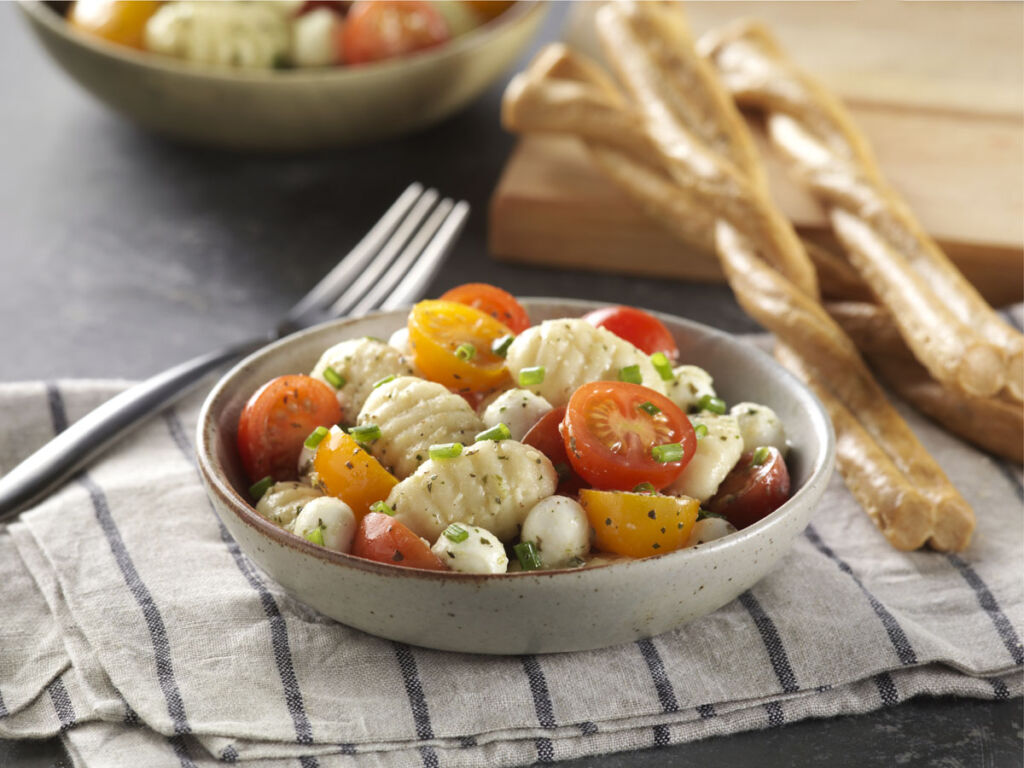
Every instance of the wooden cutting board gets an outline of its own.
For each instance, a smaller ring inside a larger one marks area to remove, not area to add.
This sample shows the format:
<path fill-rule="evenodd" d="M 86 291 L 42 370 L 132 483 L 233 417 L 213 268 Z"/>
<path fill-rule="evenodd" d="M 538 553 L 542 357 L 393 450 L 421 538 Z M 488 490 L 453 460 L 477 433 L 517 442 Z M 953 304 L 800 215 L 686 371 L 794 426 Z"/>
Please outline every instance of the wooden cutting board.
<path fill-rule="evenodd" d="M 692 3 L 685 6 L 696 33 L 739 16 L 755 14 L 769 23 L 794 57 L 842 95 L 871 143 L 886 174 L 958 266 L 992 303 L 999 305 L 1024 299 L 1024 3 L 915 3 L 869 0 L 855 3 Z M 490 247 L 497 258 L 534 264 L 712 281 L 723 279 L 713 256 L 688 250 L 647 217 L 591 164 L 582 146 L 572 138 L 533 136 L 522 139 L 509 161 L 491 202 Z M 781 164 L 761 140 L 775 199 L 801 232 L 827 239 L 827 223 L 818 203 L 788 177 Z M 595 5 L 580 4 L 571 15 L 566 36 L 573 45 L 595 55 L 591 18 Z"/>

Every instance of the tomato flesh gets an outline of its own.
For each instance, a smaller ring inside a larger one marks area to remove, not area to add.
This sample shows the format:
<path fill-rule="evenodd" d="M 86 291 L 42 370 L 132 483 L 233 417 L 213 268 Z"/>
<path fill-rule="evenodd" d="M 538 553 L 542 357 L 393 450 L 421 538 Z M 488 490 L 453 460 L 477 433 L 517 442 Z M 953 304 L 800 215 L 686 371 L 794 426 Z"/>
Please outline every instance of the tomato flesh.
<path fill-rule="evenodd" d="M 318 444 L 313 461 L 313 469 L 327 494 L 338 497 L 351 508 L 357 519 L 367 514 L 372 504 L 386 499 L 398 481 L 380 463 L 377 459 L 362 449 L 351 436 L 336 428 Z"/>
<path fill-rule="evenodd" d="M 458 392 L 485 392 L 496 388 L 507 380 L 508 375 L 504 359 L 492 353 L 491 348 L 494 341 L 510 333 L 509 328 L 483 312 L 464 304 L 449 301 L 427 300 L 414 305 L 408 319 L 409 342 L 416 365 L 426 377 Z M 473 352 L 471 358 L 460 357 L 458 350 L 464 345 L 471 345 Z"/>
<path fill-rule="evenodd" d="M 430 3 L 419 0 L 359 0 L 351 6 L 346 19 L 343 32 L 343 56 L 347 64 L 361 64 L 400 56 L 436 46 L 447 41 L 450 37 L 448 27 L 442 15 Z"/>
<path fill-rule="evenodd" d="M 253 394 L 243 409 L 238 422 L 237 443 L 242 463 L 248 477 L 254 482 L 270 474 L 276 481 L 294 479 L 297 475 L 297 461 L 305 440 L 319 426 L 331 427 L 341 420 L 342 412 L 333 391 L 323 382 L 304 375 L 285 375 L 269 381 Z"/>
<path fill-rule="evenodd" d="M 562 426 L 563 440 L 569 460 L 576 472 L 594 488 L 612 490 L 631 490 L 640 483 L 649 482 L 658 490 L 673 482 L 682 472 L 696 450 L 696 439 L 692 425 L 680 408 L 666 397 L 646 387 L 632 383 L 603 381 L 585 384 L 577 389 L 570 399 Z M 679 443 L 683 454 L 677 461 L 659 462 L 651 453 L 654 446 Z M 647 404 L 657 409 L 653 415 L 640 406 Z"/>
<path fill-rule="evenodd" d="M 405 525 L 387 514 L 372 512 L 362 518 L 353 541 L 351 554 L 370 560 L 399 566 L 432 570 L 447 570 L 446 566 L 431 550 L 429 546 Z"/>
<path fill-rule="evenodd" d="M 708 510 L 722 514 L 738 529 L 745 528 L 762 519 L 779 507 L 788 499 L 790 491 L 790 477 L 782 454 L 777 448 L 769 446 L 759 450 L 767 450 L 767 457 L 759 464 L 754 463 L 755 450 L 743 454 L 737 464 L 722 482 L 716 494 L 706 504 Z"/>
<path fill-rule="evenodd" d="M 663 323 L 651 314 L 637 308 L 620 305 L 599 309 L 586 314 L 583 318 L 595 326 L 604 328 L 649 354 L 662 351 L 673 363 L 679 356 L 679 351 L 673 335 Z"/>
<path fill-rule="evenodd" d="M 475 308 L 491 316 L 509 328 L 513 333 L 518 334 L 530 327 L 531 323 L 524 307 L 509 293 L 495 286 L 484 283 L 467 283 L 448 290 L 441 296 L 440 300 L 461 303 Z"/>
<path fill-rule="evenodd" d="M 524 435 L 522 442 L 539 450 L 550 460 L 558 472 L 559 480 L 556 493 L 561 495 L 574 496 L 586 483 L 572 467 L 569 459 L 561 432 L 561 425 L 567 409 L 563 406 L 547 413 Z"/>
<path fill-rule="evenodd" d="M 580 500 L 594 533 L 594 546 L 602 551 L 639 558 L 675 551 L 685 546 L 696 522 L 699 510 L 699 502 L 693 498 L 666 496 L 656 494 L 584 489 L 580 491 Z"/>

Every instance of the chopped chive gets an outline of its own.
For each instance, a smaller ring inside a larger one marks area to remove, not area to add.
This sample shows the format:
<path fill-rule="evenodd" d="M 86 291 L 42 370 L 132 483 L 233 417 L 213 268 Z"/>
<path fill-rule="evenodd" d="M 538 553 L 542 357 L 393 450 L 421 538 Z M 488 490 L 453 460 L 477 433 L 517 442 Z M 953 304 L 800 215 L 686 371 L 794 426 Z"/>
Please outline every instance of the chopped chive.
<path fill-rule="evenodd" d="M 346 379 L 334 369 L 328 366 L 324 370 L 323 375 L 324 379 L 332 386 L 336 389 L 344 387 L 346 383 Z"/>
<path fill-rule="evenodd" d="M 443 534 L 446 538 L 455 543 L 459 543 L 468 539 L 469 533 L 466 529 L 455 523 L 451 523 L 443 532 Z"/>
<path fill-rule="evenodd" d="M 524 571 L 528 571 L 540 569 L 542 565 L 539 554 L 533 541 L 522 541 L 514 546 L 513 550 L 517 557 Z"/>
<path fill-rule="evenodd" d="M 501 358 L 505 358 L 509 347 L 516 337 L 512 334 L 508 334 L 501 337 L 492 342 L 491 349 L 492 354 Z"/>
<path fill-rule="evenodd" d="M 637 493 L 656 493 L 656 488 L 652 483 L 648 482 L 641 482 L 634 487 L 632 492 Z"/>
<path fill-rule="evenodd" d="M 397 377 L 394 375 L 389 375 L 373 383 L 373 388 L 375 389 L 381 386 L 394 380 Z"/>
<path fill-rule="evenodd" d="M 520 372 L 518 378 L 520 386 L 527 387 L 539 385 L 544 381 L 546 371 L 544 366 L 537 366 L 524 368 Z"/>
<path fill-rule="evenodd" d="M 486 430 L 479 433 L 475 436 L 475 442 L 486 441 L 498 441 L 511 439 L 511 432 L 508 426 L 502 422 Z"/>
<path fill-rule="evenodd" d="M 429 448 L 429 458 L 436 460 L 451 459 L 459 456 L 463 450 L 463 445 L 457 441 L 452 443 L 431 445 Z"/>
<path fill-rule="evenodd" d="M 250 486 L 249 491 L 251 498 L 255 501 L 259 501 L 274 483 L 273 477 L 268 475 Z"/>
<path fill-rule="evenodd" d="M 726 405 L 725 401 L 710 394 L 706 394 L 699 399 L 698 406 L 701 410 L 706 410 L 721 415 L 726 414 Z"/>
<path fill-rule="evenodd" d="M 460 360 L 469 361 L 475 358 L 476 354 L 476 348 L 473 344 L 467 343 L 462 343 L 455 350 L 455 354 Z"/>
<path fill-rule="evenodd" d="M 587 563 L 583 559 L 577 556 L 572 557 L 567 564 L 568 567 L 573 568 L 578 568 L 583 566 Z"/>
<path fill-rule="evenodd" d="M 771 454 L 770 448 L 767 446 L 759 446 L 754 453 L 752 462 L 753 466 L 760 466 L 767 461 Z"/>
<path fill-rule="evenodd" d="M 704 508 L 699 508 L 698 515 L 697 519 L 698 521 L 710 518 L 725 519 L 727 520 L 726 516 L 720 513 L 710 511 Z"/>
<path fill-rule="evenodd" d="M 661 412 L 661 409 L 656 406 L 651 402 L 647 401 L 648 402 L 641 403 L 638 407 L 650 415 L 653 416 Z"/>
<path fill-rule="evenodd" d="M 318 526 L 318 527 L 306 533 L 305 538 L 312 543 L 323 546 L 324 542 L 322 528 Z"/>
<path fill-rule="evenodd" d="M 353 427 L 349 429 L 349 433 L 358 443 L 368 444 L 373 442 L 381 437 L 381 431 L 379 426 L 375 424 L 368 424 L 366 425 Z"/>
<path fill-rule="evenodd" d="M 619 381 L 637 384 L 642 383 L 642 376 L 640 370 L 639 365 L 631 365 L 619 369 L 618 376 Z"/>
<path fill-rule="evenodd" d="M 329 430 L 323 426 L 319 426 L 310 434 L 304 442 L 304 445 L 308 448 L 315 449 L 327 434 L 329 434 Z"/>
<path fill-rule="evenodd" d="M 394 516 L 394 510 L 383 500 L 372 503 L 369 507 L 370 511 L 383 514 L 390 516 Z"/>
<path fill-rule="evenodd" d="M 666 355 L 661 352 L 656 352 L 650 356 L 651 363 L 658 373 L 662 380 L 667 381 L 671 381 L 674 377 L 671 363 Z"/>
<path fill-rule="evenodd" d="M 665 463 L 679 461 L 683 455 L 683 450 L 680 443 L 669 443 L 655 446 L 651 449 L 652 455 L 658 462 Z"/>
<path fill-rule="evenodd" d="M 708 435 L 708 427 L 704 424 L 696 424 L 694 427 L 695 435 L 698 440 L 703 438 Z"/>

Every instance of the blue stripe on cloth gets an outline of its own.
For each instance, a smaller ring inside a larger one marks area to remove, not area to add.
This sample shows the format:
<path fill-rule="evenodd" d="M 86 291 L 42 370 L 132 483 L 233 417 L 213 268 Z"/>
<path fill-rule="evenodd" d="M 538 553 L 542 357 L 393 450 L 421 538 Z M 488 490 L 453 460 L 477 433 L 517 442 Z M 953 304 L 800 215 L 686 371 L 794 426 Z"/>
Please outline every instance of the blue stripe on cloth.
<path fill-rule="evenodd" d="M 785 724 L 786 720 L 781 703 L 777 701 L 771 701 L 764 705 L 768 718 L 768 727 L 779 727 Z"/>
<path fill-rule="evenodd" d="M 403 677 L 404 683 L 418 738 L 424 740 L 434 738 L 428 705 L 423 692 L 415 658 L 409 646 L 393 640 L 392 644 Z M 424 768 L 435 768 L 439 765 L 436 753 L 430 745 L 423 745 L 418 748 Z"/>
<path fill-rule="evenodd" d="M 590 721 L 583 721 L 585 722 L 578 723 L 577 726 L 582 734 L 589 736 L 598 733 L 598 726 L 594 723 Z"/>
<path fill-rule="evenodd" d="M 781 685 L 784 692 L 792 693 L 800 690 L 780 637 L 772 619 L 768 616 L 750 590 L 739 595 L 738 599 L 751 616 L 760 634 L 771 664 Z"/>
<path fill-rule="evenodd" d="M 818 550 L 827 557 L 835 562 L 840 571 L 848 575 L 862 592 L 881 622 L 902 665 L 911 665 L 919 663 L 916 654 L 905 632 L 895 618 L 888 610 L 867 588 L 849 565 L 825 544 L 813 526 L 809 525 L 804 534 Z"/>
<path fill-rule="evenodd" d="M 58 677 L 53 680 L 47 687 L 47 691 L 49 695 L 60 723 L 60 732 L 63 732 L 75 725 L 77 721 L 76 714 L 74 708 L 62 679 Z"/>
<path fill-rule="evenodd" d="M 654 643 L 651 639 L 644 639 L 636 642 L 647 666 L 664 713 L 673 713 L 678 712 L 678 704 L 674 689 L 667 675 L 662 658 Z"/>
<path fill-rule="evenodd" d="M 668 746 L 671 742 L 670 730 L 668 726 L 664 724 L 654 726 L 653 733 L 654 745 L 658 747 Z"/>
<path fill-rule="evenodd" d="M 899 703 L 900 697 L 894 681 L 889 672 L 884 672 L 877 675 L 873 678 L 879 693 L 880 700 L 885 707 L 893 706 Z"/>
<path fill-rule="evenodd" d="M 1007 479 L 1014 491 L 1019 501 L 1024 502 L 1024 485 L 1018 475 L 1016 470 L 1006 461 L 996 461 L 997 468 Z"/>
<path fill-rule="evenodd" d="M 2 695 L 0 695 L 0 720 L 9 716 L 9 712 L 6 707 L 4 703 Z"/>
<path fill-rule="evenodd" d="M 550 739 L 543 737 L 539 737 L 534 740 L 538 759 L 537 762 L 546 763 L 550 763 L 554 761 L 554 755 L 553 744 Z"/>
<path fill-rule="evenodd" d="M 976 594 L 979 603 L 989 616 L 1000 638 L 1004 644 L 1015 664 L 1024 666 L 1024 648 L 1017 633 L 1000 607 L 991 591 L 975 570 L 964 560 L 956 554 L 950 554 L 946 557 L 954 565 Z"/>
<path fill-rule="evenodd" d="M 530 655 L 520 657 L 522 666 L 527 677 L 538 722 L 543 728 L 556 728 L 556 723 L 553 712 L 553 706 L 545 676 L 536 656 Z M 554 758 L 553 742 L 545 737 L 534 739 L 539 762 L 552 762 Z"/>
<path fill-rule="evenodd" d="M 1009 698 L 1009 691 L 1004 681 L 997 677 L 985 678 L 985 680 L 992 686 L 994 699 L 999 700 L 1005 700 Z"/>
<path fill-rule="evenodd" d="M 48 403 L 54 434 L 59 434 L 67 428 L 68 422 L 65 405 L 57 384 L 54 382 L 46 382 L 46 389 Z"/>
<path fill-rule="evenodd" d="M 717 713 L 713 704 L 704 704 L 696 707 L 696 711 L 702 719 L 709 719 L 717 716 Z"/>
<path fill-rule="evenodd" d="M 298 757 L 298 761 L 302 768 L 319 768 L 319 763 L 316 757 L 308 755 Z"/>
<path fill-rule="evenodd" d="M 168 738 L 168 742 L 183 768 L 197 768 L 190 754 L 184 735 L 179 734 Z"/>
<path fill-rule="evenodd" d="M 286 622 L 275 599 L 223 524 L 216 515 L 211 505 L 210 510 L 217 521 L 220 537 L 231 555 L 237 567 L 251 587 L 257 594 L 271 628 L 271 643 L 275 662 L 282 685 L 285 701 L 295 729 L 297 742 L 301 744 L 313 744 L 312 726 L 304 707 L 304 700 L 296 677 Z M 172 438 L 180 451 L 198 473 L 194 452 L 175 410 L 165 412 L 165 420 Z M 317 765 L 316 760 L 312 758 L 312 764 Z"/>
<path fill-rule="evenodd" d="M 239 758 L 239 754 L 233 745 L 229 745 L 222 750 L 219 757 L 219 761 L 227 763 L 233 763 L 237 762 Z"/>

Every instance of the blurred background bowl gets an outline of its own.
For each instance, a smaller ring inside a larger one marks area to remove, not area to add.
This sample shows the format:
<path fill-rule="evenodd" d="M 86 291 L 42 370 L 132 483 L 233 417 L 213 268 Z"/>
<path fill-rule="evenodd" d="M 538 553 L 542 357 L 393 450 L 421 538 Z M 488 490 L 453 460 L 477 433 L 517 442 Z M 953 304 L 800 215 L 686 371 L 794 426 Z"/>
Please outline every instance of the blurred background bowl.
<path fill-rule="evenodd" d="M 409 133 L 439 121 L 468 104 L 511 67 L 537 31 L 548 9 L 543 2 L 518 2 L 495 19 L 436 48 L 405 57 L 361 66 L 302 70 L 248 71 L 207 67 L 106 42 L 73 30 L 54 4 L 29 0 L 19 3 L 24 15 L 49 54 L 74 80 L 107 105 L 148 130 L 192 143 L 237 150 L 298 150 L 371 142 Z"/>

